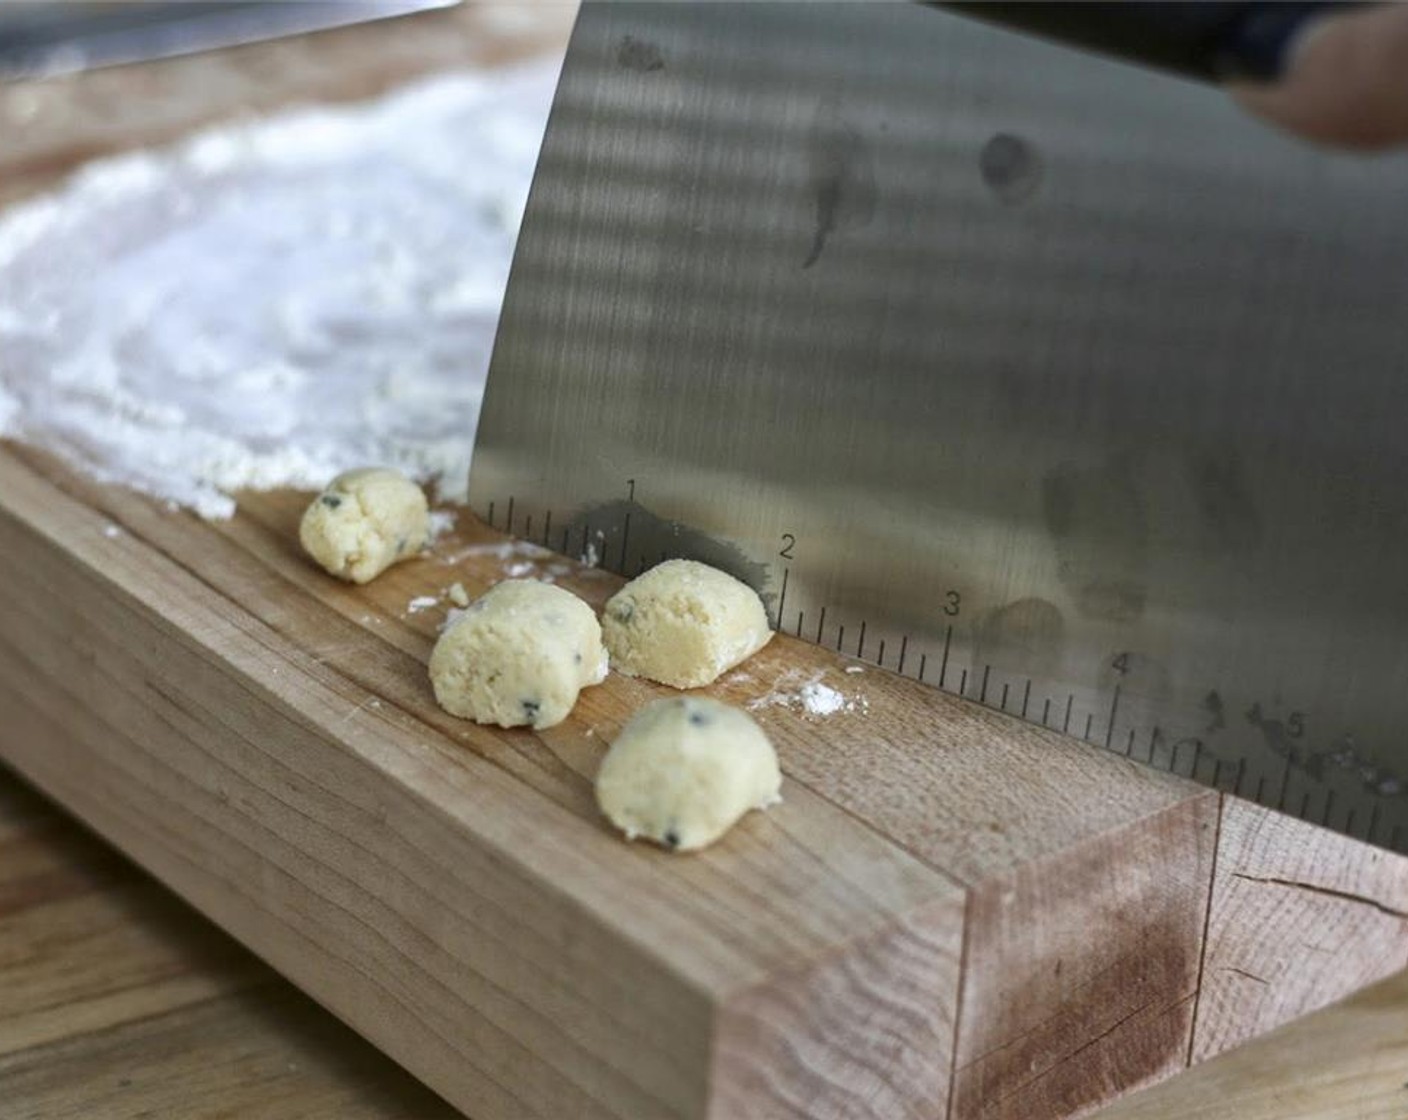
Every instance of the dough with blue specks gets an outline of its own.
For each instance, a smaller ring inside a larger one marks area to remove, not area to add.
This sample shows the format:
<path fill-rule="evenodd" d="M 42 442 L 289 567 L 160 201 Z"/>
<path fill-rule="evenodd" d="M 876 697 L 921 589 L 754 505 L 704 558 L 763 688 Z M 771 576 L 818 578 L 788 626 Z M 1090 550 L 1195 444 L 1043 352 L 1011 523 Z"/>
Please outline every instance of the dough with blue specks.
<path fill-rule="evenodd" d="M 562 588 L 532 580 L 507 580 L 496 585 L 469 606 L 440 637 L 431 654 L 429 669 L 437 703 L 451 714 L 502 727 L 530 726 L 536 729 L 550 728 L 565 719 L 575 705 L 581 688 L 601 683 L 607 675 L 608 661 L 596 615 L 585 602 Z"/>
<path fill-rule="evenodd" d="M 639 676 L 681 689 L 705 686 L 761 649 L 773 637 L 762 601 L 750 587 L 726 573 L 695 561 L 678 559 L 666 561 L 631 581 L 607 602 L 603 616 L 603 634 L 614 668 L 625 675 Z"/>
<path fill-rule="evenodd" d="M 716 841 L 750 809 L 764 809 L 780 800 L 781 775 L 773 746 L 753 719 L 737 708 L 704 697 L 680 697 L 653 701 L 633 716 L 616 738 L 602 762 L 595 785 L 598 803 L 606 817 L 630 839 L 644 837 L 672 850 L 686 851 L 701 848 Z"/>
<path fill-rule="evenodd" d="M 300 524 L 300 541 L 306 552 L 328 572 L 340 579 L 365 585 L 395 563 L 414 557 L 428 542 L 430 531 L 428 503 L 420 486 L 395 470 L 384 468 L 364 468 L 343 473 L 332 480 L 305 511 Z"/>

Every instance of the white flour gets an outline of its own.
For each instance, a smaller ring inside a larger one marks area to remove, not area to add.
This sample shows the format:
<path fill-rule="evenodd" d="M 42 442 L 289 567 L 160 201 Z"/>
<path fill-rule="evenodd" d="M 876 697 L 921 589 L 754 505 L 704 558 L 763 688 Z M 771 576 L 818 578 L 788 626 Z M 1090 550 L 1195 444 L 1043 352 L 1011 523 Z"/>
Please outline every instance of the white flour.
<path fill-rule="evenodd" d="M 463 74 L 433 79 L 369 106 L 300 112 L 208 132 L 169 150 L 134 154 L 91 164 L 57 192 L 0 215 L 0 434 L 46 446 L 105 480 L 125 484 L 215 518 L 233 513 L 232 490 L 320 486 L 339 470 L 370 464 L 391 465 L 439 483 L 441 498 L 462 498 L 489 354 L 512 251 L 553 88 L 557 63 L 505 74 Z"/>
<path fill-rule="evenodd" d="M 809 682 L 800 689 L 798 695 L 804 709 L 810 714 L 829 715 L 844 709 L 847 704 L 847 699 L 841 692 L 818 682 Z"/>
<path fill-rule="evenodd" d="M 801 670 L 789 670 L 776 680 L 769 692 L 747 703 L 748 710 L 757 710 L 777 706 L 800 710 L 812 716 L 829 716 L 842 712 L 863 712 L 869 709 L 869 701 L 862 697 L 850 697 L 838 690 L 822 683 L 823 671 L 817 671 L 807 677 Z"/>

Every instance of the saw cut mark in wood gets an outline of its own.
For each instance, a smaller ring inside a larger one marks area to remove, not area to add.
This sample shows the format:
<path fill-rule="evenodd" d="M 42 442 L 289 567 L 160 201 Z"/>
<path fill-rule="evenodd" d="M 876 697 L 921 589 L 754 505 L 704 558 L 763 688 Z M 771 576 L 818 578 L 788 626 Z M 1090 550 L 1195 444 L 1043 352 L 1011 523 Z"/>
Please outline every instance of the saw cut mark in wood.
<path fill-rule="evenodd" d="M 363 589 L 334 582 L 299 555 L 295 529 L 306 495 L 247 495 L 235 520 L 213 525 L 80 479 L 33 451 L 0 452 L 0 702 L 11 717 L 0 731 L 0 750 L 9 762 L 476 1120 L 540 1115 L 1053 1118 L 1078 1114 L 1186 1065 L 1198 1022 L 1230 1014 L 1199 1005 L 1199 982 L 1218 955 L 1202 951 L 1215 866 L 1269 878 L 1301 872 L 1232 855 L 1236 826 L 1219 848 L 1219 795 L 873 668 L 854 675 L 836 654 L 782 637 L 707 692 L 743 707 L 772 695 L 780 681 L 818 678 L 856 702 L 825 717 L 772 703 L 753 710 L 777 747 L 785 775 L 783 805 L 748 817 L 714 847 L 685 858 L 622 841 L 598 815 L 590 785 L 606 746 L 631 712 L 668 689 L 619 676 L 585 692 L 568 721 L 539 733 L 479 727 L 444 714 L 432 699 L 425 663 L 457 581 L 473 596 L 523 564 L 602 605 L 619 580 L 516 545 L 466 516 L 424 559 L 402 564 Z M 1350 893 L 1358 845 L 1344 839 L 1343 860 L 1318 885 Z M 1290 821 L 1282 846 L 1321 832 Z M 1319 891 L 1317 905 L 1366 908 Z M 1349 946 L 1366 926 L 1344 925 Z"/>

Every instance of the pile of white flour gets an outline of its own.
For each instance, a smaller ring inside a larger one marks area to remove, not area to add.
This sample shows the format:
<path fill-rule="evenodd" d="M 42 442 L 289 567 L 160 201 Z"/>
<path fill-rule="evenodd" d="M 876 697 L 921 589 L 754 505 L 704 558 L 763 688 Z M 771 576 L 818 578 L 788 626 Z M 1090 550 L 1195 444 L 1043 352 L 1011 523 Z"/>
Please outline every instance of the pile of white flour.
<path fill-rule="evenodd" d="M 462 496 L 490 351 L 512 252 L 557 75 L 557 63 L 512 72 L 441 76 L 367 106 L 298 112 L 205 133 L 168 150 L 128 155 L 91 164 L 57 192 L 0 214 L 0 434 L 47 447 L 107 481 L 125 484 L 214 517 L 230 516 L 238 488 L 319 487 L 341 469 L 375 463 L 396 466 L 422 479 L 439 478 L 441 497 Z"/>

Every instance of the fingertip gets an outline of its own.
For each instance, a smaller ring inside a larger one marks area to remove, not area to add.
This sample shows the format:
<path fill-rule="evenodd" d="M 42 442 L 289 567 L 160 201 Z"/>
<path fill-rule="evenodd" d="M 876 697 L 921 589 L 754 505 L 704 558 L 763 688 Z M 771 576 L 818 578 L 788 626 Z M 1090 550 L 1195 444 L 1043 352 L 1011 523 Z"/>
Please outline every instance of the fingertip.
<path fill-rule="evenodd" d="M 1289 132 L 1318 143 L 1368 152 L 1408 143 L 1408 4 L 1357 9 L 1347 14 L 1324 17 L 1307 26 L 1294 44 L 1280 80 L 1272 83 L 1231 82 L 1227 90 L 1248 111 Z"/>

